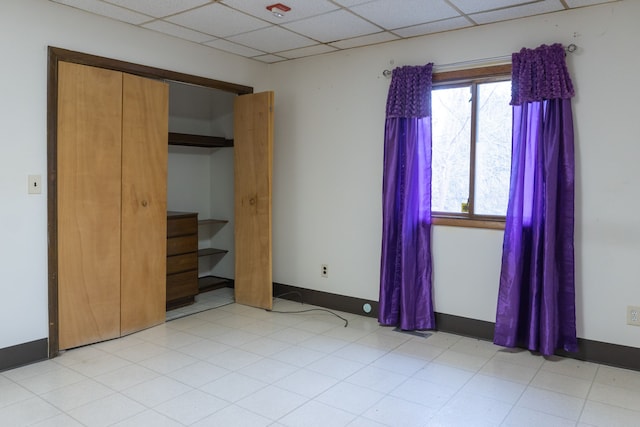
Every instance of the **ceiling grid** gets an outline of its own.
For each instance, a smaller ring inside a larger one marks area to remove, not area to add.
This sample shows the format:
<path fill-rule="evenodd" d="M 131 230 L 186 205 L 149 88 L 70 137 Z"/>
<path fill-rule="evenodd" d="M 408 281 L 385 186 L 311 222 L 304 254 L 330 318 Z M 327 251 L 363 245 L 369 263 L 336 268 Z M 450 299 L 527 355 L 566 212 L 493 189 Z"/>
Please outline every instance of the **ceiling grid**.
<path fill-rule="evenodd" d="M 620 0 L 482 0 L 299 0 L 251 0 L 49 0 L 54 2 L 217 49 L 268 63 L 276 62 L 430 34 L 615 1 Z"/>

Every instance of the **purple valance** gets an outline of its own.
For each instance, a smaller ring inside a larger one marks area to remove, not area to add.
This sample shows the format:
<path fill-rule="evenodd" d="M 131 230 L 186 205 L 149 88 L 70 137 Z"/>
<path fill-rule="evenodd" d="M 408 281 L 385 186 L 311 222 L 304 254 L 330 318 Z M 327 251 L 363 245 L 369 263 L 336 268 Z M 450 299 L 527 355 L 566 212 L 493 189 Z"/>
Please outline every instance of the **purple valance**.
<path fill-rule="evenodd" d="M 567 99 L 574 96 L 574 90 L 565 61 L 565 51 L 561 43 L 551 45 L 542 45 L 535 49 L 522 48 L 520 52 L 512 54 L 512 96 L 511 105 L 521 105 L 528 102 L 539 101 L 551 99 Z"/>
<path fill-rule="evenodd" d="M 387 118 L 421 118 L 430 116 L 430 112 L 431 104 L 430 97 L 432 82 L 432 70 L 433 64 L 431 63 L 422 66 L 408 66 L 398 67 L 393 70 L 392 77 L 387 100 L 386 114 Z"/>

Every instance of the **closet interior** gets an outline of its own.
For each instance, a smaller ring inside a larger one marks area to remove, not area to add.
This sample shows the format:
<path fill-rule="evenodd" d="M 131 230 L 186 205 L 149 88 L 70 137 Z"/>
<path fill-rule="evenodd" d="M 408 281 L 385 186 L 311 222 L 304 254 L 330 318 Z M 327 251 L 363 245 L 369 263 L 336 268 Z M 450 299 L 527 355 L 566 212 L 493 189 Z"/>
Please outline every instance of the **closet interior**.
<path fill-rule="evenodd" d="M 233 104 L 237 94 L 216 89 L 176 82 L 169 82 L 169 131 L 167 193 L 167 311 L 193 303 L 195 296 L 200 293 L 232 285 L 234 277 L 234 195 Z"/>

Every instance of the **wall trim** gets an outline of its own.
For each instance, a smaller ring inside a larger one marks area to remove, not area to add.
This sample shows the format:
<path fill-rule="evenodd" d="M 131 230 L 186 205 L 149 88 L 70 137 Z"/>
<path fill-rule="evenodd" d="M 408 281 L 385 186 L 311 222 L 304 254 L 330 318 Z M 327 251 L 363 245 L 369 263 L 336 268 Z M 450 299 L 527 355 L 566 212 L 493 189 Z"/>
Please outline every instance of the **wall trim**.
<path fill-rule="evenodd" d="M 378 302 L 364 299 L 335 294 L 273 282 L 273 296 L 289 300 L 301 302 L 326 308 L 371 317 L 377 318 L 378 310 Z M 371 305 L 371 311 L 367 314 L 363 308 L 365 304 Z"/>
<path fill-rule="evenodd" d="M 364 316 L 377 318 L 379 305 L 377 301 L 368 300 L 297 287 L 278 283 L 274 283 L 274 297 L 279 297 L 290 300 L 299 301 L 301 296 L 304 303 Z M 557 351 L 555 355 L 569 358 L 627 369 L 640 371 L 640 348 L 578 338 L 579 351 L 575 353 L 570 353 L 563 351 Z M 437 330 L 482 340 L 493 341 L 494 323 L 490 322 L 442 313 L 435 313 Z M 364 313 L 362 308 L 365 303 L 371 304 L 372 309 L 370 313 Z"/>
<path fill-rule="evenodd" d="M 0 349 L 0 372 L 47 359 L 48 357 L 48 343 L 46 338 L 41 339 Z"/>

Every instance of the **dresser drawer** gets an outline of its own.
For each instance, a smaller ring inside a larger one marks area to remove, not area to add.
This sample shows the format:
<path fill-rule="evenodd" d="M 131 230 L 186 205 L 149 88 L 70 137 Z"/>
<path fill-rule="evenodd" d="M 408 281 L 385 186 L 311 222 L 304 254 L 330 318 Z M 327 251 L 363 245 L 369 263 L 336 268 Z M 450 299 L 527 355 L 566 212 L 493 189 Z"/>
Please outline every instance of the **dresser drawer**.
<path fill-rule="evenodd" d="M 187 297 L 192 297 L 198 293 L 198 274 L 197 270 L 168 275 L 167 280 L 166 298 L 167 302 Z"/>
<path fill-rule="evenodd" d="M 167 256 L 183 254 L 191 252 L 197 252 L 198 244 L 198 238 L 197 234 L 195 235 L 167 238 Z"/>
<path fill-rule="evenodd" d="M 171 274 L 193 270 L 197 270 L 198 266 L 198 258 L 196 252 L 186 254 L 170 256 L 167 257 L 167 274 Z"/>
<path fill-rule="evenodd" d="M 198 228 L 197 215 L 192 216 L 175 218 L 169 217 L 167 223 L 167 237 L 182 236 L 182 235 L 197 234 Z"/>

